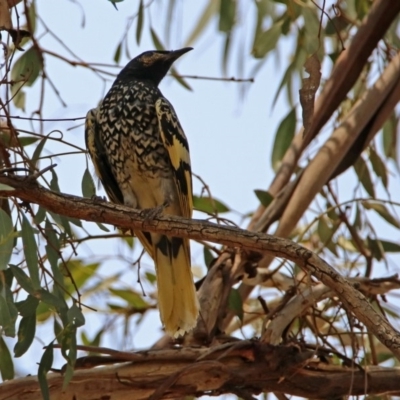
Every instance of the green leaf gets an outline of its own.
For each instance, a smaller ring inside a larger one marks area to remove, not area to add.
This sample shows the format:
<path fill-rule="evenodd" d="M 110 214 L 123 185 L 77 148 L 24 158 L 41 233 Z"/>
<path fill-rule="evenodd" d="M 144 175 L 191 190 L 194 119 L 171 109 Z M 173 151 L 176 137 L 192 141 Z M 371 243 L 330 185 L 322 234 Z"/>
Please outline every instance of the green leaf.
<path fill-rule="evenodd" d="M 86 168 L 82 179 L 82 183 L 81 184 L 83 197 L 92 198 L 96 195 L 96 190 L 93 178 L 88 169 Z"/>
<path fill-rule="evenodd" d="M 22 227 L 22 238 L 24 249 L 25 258 L 30 277 L 33 285 L 35 289 L 39 289 L 40 287 L 37 247 L 33 229 L 31 225 L 25 216 L 23 216 Z"/>
<path fill-rule="evenodd" d="M 384 123 L 383 128 L 382 141 L 384 153 L 387 158 L 391 158 L 397 162 L 397 131 L 398 120 L 394 113 L 393 113 L 389 119 Z"/>
<path fill-rule="evenodd" d="M 85 264 L 79 259 L 72 259 L 74 260 L 69 260 L 66 264 L 62 266 L 62 271 L 64 275 L 71 275 L 77 288 L 80 289 L 90 277 L 91 279 L 95 273 L 100 265 L 100 263 Z M 70 282 L 67 286 L 67 291 L 70 292 L 76 289 Z M 70 281 L 69 279 L 66 279 L 66 283 Z"/>
<path fill-rule="evenodd" d="M 18 138 L 19 142 L 20 143 L 22 147 L 26 147 L 30 145 L 35 143 L 40 140 L 40 137 L 24 136 L 25 137 L 20 137 Z"/>
<path fill-rule="evenodd" d="M 118 9 L 116 5 L 116 3 L 118 3 L 123 1 L 125 0 L 108 0 L 114 7 L 117 11 Z"/>
<path fill-rule="evenodd" d="M 193 196 L 193 204 L 194 208 L 198 211 L 201 211 L 209 214 L 229 212 L 230 210 L 225 204 L 218 200 L 214 198 L 206 197 Z"/>
<path fill-rule="evenodd" d="M 5 297 L 0 293 L 0 325 L 2 329 L 3 330 L 4 330 L 7 336 L 14 336 L 9 334 L 11 333 L 15 333 L 15 329 L 14 327 L 15 321 L 13 321 L 7 302 Z"/>
<path fill-rule="evenodd" d="M 356 173 L 362 185 L 366 191 L 371 197 L 375 198 L 375 191 L 373 183 L 371 178 L 369 169 L 363 158 L 360 156 L 354 164 L 353 166 Z"/>
<path fill-rule="evenodd" d="M 58 182 L 58 177 L 55 171 L 53 169 L 51 170 L 52 178 L 50 182 L 50 189 L 58 193 L 60 192 L 60 190 Z"/>
<path fill-rule="evenodd" d="M 103 231 L 107 232 L 111 232 L 110 231 L 104 224 L 100 223 L 96 223 L 99 228 Z"/>
<path fill-rule="evenodd" d="M 305 6 L 301 8 L 304 21 L 305 35 L 305 39 L 303 44 L 305 49 L 308 54 L 312 54 L 316 52 L 320 49 L 324 47 L 320 45 L 320 41 L 318 40 L 319 26 L 319 18 L 316 11 L 316 7 L 312 6 L 309 7 Z M 321 30 L 321 35 L 323 34 L 323 30 Z M 321 42 L 323 42 L 323 38 L 321 38 Z"/>
<path fill-rule="evenodd" d="M 39 74 L 42 69 L 42 62 L 41 57 L 36 48 L 33 46 L 25 52 L 22 55 L 14 64 L 11 71 L 11 79 L 15 82 L 11 87 L 11 93 L 13 97 L 14 105 L 19 108 L 24 108 L 20 106 L 24 103 L 20 97 L 19 99 L 15 97 L 19 92 L 22 96 L 21 89 L 22 86 L 32 86 L 36 80 Z"/>
<path fill-rule="evenodd" d="M 267 53 L 276 48 L 276 45 L 280 36 L 282 32 L 282 27 L 283 21 L 279 21 L 274 23 L 271 28 L 257 35 L 254 43 L 252 52 L 255 58 L 264 58 Z"/>
<path fill-rule="evenodd" d="M 154 28 L 150 28 L 150 31 L 153 42 L 157 50 L 165 50 L 165 48 L 163 44 L 161 42 L 158 36 L 154 30 L 152 29 Z"/>
<path fill-rule="evenodd" d="M 36 30 L 36 12 L 35 3 L 33 0 L 30 5 L 28 9 L 27 15 L 29 19 L 31 29 L 31 33 L 34 34 Z"/>
<path fill-rule="evenodd" d="M 47 321 L 50 317 L 50 316 L 54 315 L 54 308 L 43 302 L 40 302 L 38 307 L 36 311 L 36 317 L 38 322 L 42 322 Z"/>
<path fill-rule="evenodd" d="M 186 89 L 190 91 L 192 91 L 193 90 L 191 86 L 180 76 L 174 67 L 172 67 L 171 70 L 171 74 L 176 81 L 182 86 Z"/>
<path fill-rule="evenodd" d="M 372 167 L 376 175 L 381 179 L 382 183 L 387 190 L 388 182 L 388 177 L 387 170 L 385 164 L 381 158 L 375 150 L 371 147 L 370 148 L 370 159 Z"/>
<path fill-rule="evenodd" d="M 378 261 L 379 261 L 385 258 L 385 256 L 383 248 L 379 240 L 373 239 L 369 237 L 371 236 L 367 236 L 367 240 L 368 248 L 369 248 L 371 252 L 373 257 Z"/>
<path fill-rule="evenodd" d="M 47 381 L 47 372 L 51 369 L 53 362 L 53 342 L 51 342 L 46 348 L 40 361 L 38 369 L 38 379 L 41 392 L 43 400 L 50 400 L 50 395 L 48 386 Z"/>
<path fill-rule="evenodd" d="M 34 295 L 35 293 L 35 289 L 32 281 L 28 275 L 20 268 L 14 265 L 10 265 L 10 269 L 18 283 L 24 290 L 30 294 Z"/>
<path fill-rule="evenodd" d="M 1 274 L 3 279 L 0 280 L 0 326 L 2 330 L 5 335 L 10 337 L 14 337 L 16 333 L 15 326 L 16 321 L 18 316 L 18 311 L 14 303 L 14 299 L 13 294 L 11 290 L 13 276 L 9 268 L 8 270 L 2 272 Z"/>
<path fill-rule="evenodd" d="M 70 323 L 77 327 L 83 326 L 85 323 L 85 318 L 80 308 L 74 303 L 67 313 L 68 319 Z"/>
<path fill-rule="evenodd" d="M 385 252 L 400 252 L 400 244 L 380 239 L 381 244 L 384 251 Z"/>
<path fill-rule="evenodd" d="M 255 189 L 254 192 L 256 195 L 261 204 L 265 207 L 268 207 L 273 200 L 275 198 L 267 191 Z"/>
<path fill-rule="evenodd" d="M 35 335 L 36 327 L 36 315 L 32 315 L 34 316 L 23 317 L 20 322 L 18 332 L 18 341 L 14 348 L 14 357 L 20 357 L 28 350 L 32 343 Z"/>
<path fill-rule="evenodd" d="M 21 89 L 14 95 L 13 100 L 13 102 L 16 108 L 18 108 L 24 111 L 25 112 L 26 97 L 26 93 Z"/>
<path fill-rule="evenodd" d="M 17 308 L 19 313 L 22 317 L 26 317 L 34 315 L 36 316 L 36 311 L 39 304 L 39 301 L 35 296 L 29 295 L 28 296 L 25 300 L 17 302 L 16 305 Z"/>
<path fill-rule="evenodd" d="M 220 0 L 220 11 L 219 26 L 219 30 L 223 32 L 231 32 L 232 29 L 235 23 L 236 13 L 237 3 L 236 5 L 236 0 Z"/>
<path fill-rule="evenodd" d="M 2 336 L 0 336 L 0 370 L 1 376 L 3 381 L 10 380 L 14 378 L 14 367 L 10 352 Z"/>
<path fill-rule="evenodd" d="M 44 289 L 40 289 L 37 293 L 38 298 L 45 303 L 50 305 L 58 309 L 65 308 L 66 304 L 64 300 L 58 297 Z"/>
<path fill-rule="evenodd" d="M 42 139 L 35 149 L 34 154 L 33 152 L 32 158 L 31 160 L 34 165 L 37 166 L 37 164 L 40 158 L 41 153 L 47 140 L 47 137 Z"/>
<path fill-rule="evenodd" d="M 143 11 L 144 9 L 143 4 L 143 0 L 140 0 L 139 7 L 137 14 L 138 17 L 136 29 L 136 41 L 138 45 L 140 45 L 141 37 L 143 29 Z"/>
<path fill-rule="evenodd" d="M 15 233 L 11 218 L 9 216 L 4 210 L 0 208 L 0 271 L 5 270 L 7 267 L 12 255 L 12 251 L 14 246 L 14 241 Z"/>
<path fill-rule="evenodd" d="M 194 27 L 185 43 L 185 46 L 191 45 L 199 36 L 205 29 L 213 17 L 218 11 L 219 2 L 214 0 L 210 0 L 202 12 L 198 21 L 194 26 Z"/>
<path fill-rule="evenodd" d="M 141 296 L 137 293 L 131 290 L 116 289 L 110 288 L 109 291 L 116 296 L 117 296 L 127 301 L 130 306 L 137 310 L 145 310 L 149 308 L 149 304 L 143 300 L 142 296 Z"/>
<path fill-rule="evenodd" d="M 271 160 L 272 162 L 272 167 L 276 172 L 282 159 L 290 145 L 294 136 L 296 127 L 296 111 L 294 107 L 286 116 L 281 122 L 276 133 L 273 148 Z"/>
<path fill-rule="evenodd" d="M 113 59 L 116 64 L 118 64 L 120 60 L 121 55 L 122 43 L 118 43 L 120 44 L 118 45 L 114 54 L 114 55 Z"/>
<path fill-rule="evenodd" d="M 243 321 L 243 304 L 242 299 L 238 290 L 234 288 L 232 288 L 229 295 L 228 302 L 228 306 L 231 311 L 236 315 L 238 316 L 241 321 Z"/>
<path fill-rule="evenodd" d="M 210 267 L 212 262 L 213 262 L 215 258 L 209 248 L 205 246 L 203 246 L 203 250 L 204 260 L 206 267 L 209 268 Z"/>
<path fill-rule="evenodd" d="M 146 272 L 145 275 L 147 280 L 152 284 L 154 284 L 156 281 L 156 275 L 150 272 Z"/>
<path fill-rule="evenodd" d="M 371 210 L 371 209 L 378 213 L 379 215 L 389 223 L 395 227 L 399 229 L 400 229 L 400 222 L 392 215 L 391 215 L 389 211 L 385 205 L 381 203 L 372 202 L 368 201 L 363 201 L 362 203 L 365 209 Z"/>
<path fill-rule="evenodd" d="M 13 191 L 16 189 L 8 185 L 0 183 L 0 191 Z"/>

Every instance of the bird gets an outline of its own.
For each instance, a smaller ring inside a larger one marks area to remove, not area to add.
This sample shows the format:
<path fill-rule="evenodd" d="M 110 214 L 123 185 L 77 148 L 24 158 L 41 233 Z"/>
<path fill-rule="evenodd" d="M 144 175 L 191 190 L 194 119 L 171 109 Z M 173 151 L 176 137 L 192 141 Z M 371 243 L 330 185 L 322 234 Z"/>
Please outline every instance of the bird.
<path fill-rule="evenodd" d="M 106 95 L 97 107 L 88 111 L 85 122 L 85 143 L 97 174 L 111 202 L 142 210 L 154 210 L 158 213 L 191 218 L 193 209 L 191 165 L 188 142 L 173 106 L 163 95 L 158 87 L 174 62 L 193 48 L 188 47 L 171 51 L 147 51 L 132 59 L 120 72 Z M 161 320 L 168 335 L 177 338 L 192 330 L 196 324 L 199 313 L 199 306 L 191 268 L 189 239 L 185 238 L 172 237 L 161 234 L 139 231 L 134 232 L 155 264 L 158 292 L 158 302 Z"/>

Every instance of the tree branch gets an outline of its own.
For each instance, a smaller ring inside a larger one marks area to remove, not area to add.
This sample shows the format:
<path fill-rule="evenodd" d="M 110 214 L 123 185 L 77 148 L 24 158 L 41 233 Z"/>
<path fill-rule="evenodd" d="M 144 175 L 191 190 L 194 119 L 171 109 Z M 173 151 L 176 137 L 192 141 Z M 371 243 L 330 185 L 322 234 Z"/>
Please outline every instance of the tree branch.
<path fill-rule="evenodd" d="M 312 274 L 335 292 L 348 311 L 353 313 L 356 317 L 370 329 L 372 333 L 400 359 L 400 334 L 380 315 L 376 313 L 365 297 L 335 270 L 318 256 L 307 249 L 287 239 L 276 237 L 261 233 L 256 233 L 229 226 L 223 226 L 201 220 L 190 220 L 178 217 L 157 216 L 150 220 L 143 216 L 141 212 L 127 207 L 104 202 L 99 204 L 89 199 L 53 192 L 41 186 L 32 178 L 16 176 L 0 176 L 0 183 L 15 189 L 11 190 L 0 190 L 0 196 L 7 197 L 17 197 L 23 201 L 38 204 L 50 211 L 69 217 L 85 220 L 110 224 L 129 229 L 161 233 L 174 236 L 185 237 L 196 240 L 205 240 L 222 244 L 235 249 L 245 249 L 287 259 L 298 264 L 305 271 Z"/>
<path fill-rule="evenodd" d="M 129 353 L 111 351 L 111 357 L 88 356 L 77 360 L 85 369 L 76 370 L 67 388 L 62 390 L 63 378 L 62 374 L 50 373 L 47 378 L 51 398 L 68 399 L 87 399 L 90 392 L 90 399 L 100 399 L 117 400 L 129 398 L 134 400 L 141 399 L 181 398 L 185 396 L 216 395 L 230 393 L 246 393 L 247 397 L 264 392 L 274 391 L 313 399 L 334 398 L 351 395 L 394 393 L 399 391 L 400 368 L 370 368 L 363 370 L 358 367 L 349 367 L 332 365 L 319 361 L 312 351 L 303 350 L 294 345 L 274 346 L 253 341 L 244 341 L 231 343 L 212 348 L 179 348 Z M 25 397 L 31 400 L 38 400 L 42 398 L 36 377 L 27 377 L 6 382 L 0 385 L 0 400 L 6 400 Z"/>

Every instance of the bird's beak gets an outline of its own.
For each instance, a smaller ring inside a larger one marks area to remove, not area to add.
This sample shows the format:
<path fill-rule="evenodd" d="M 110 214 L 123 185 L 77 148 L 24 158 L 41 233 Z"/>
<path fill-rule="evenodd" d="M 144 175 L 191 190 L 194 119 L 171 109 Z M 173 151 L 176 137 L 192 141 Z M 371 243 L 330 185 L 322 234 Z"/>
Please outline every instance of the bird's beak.
<path fill-rule="evenodd" d="M 178 50 L 171 51 L 170 56 L 174 61 L 184 54 L 194 49 L 191 47 L 186 47 Z"/>

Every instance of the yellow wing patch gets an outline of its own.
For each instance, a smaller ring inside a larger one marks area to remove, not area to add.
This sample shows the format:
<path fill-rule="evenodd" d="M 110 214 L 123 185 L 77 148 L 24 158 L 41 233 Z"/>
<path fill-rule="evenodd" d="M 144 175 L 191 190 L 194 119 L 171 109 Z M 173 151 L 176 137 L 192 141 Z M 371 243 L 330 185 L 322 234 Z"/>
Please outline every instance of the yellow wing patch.
<path fill-rule="evenodd" d="M 174 109 L 170 103 L 164 97 L 157 100 L 155 105 L 158 119 L 161 138 L 164 145 L 167 150 L 174 173 L 174 178 L 177 189 L 180 204 L 183 216 L 191 218 L 193 206 L 192 193 L 192 180 L 189 149 L 187 140 Z"/>

